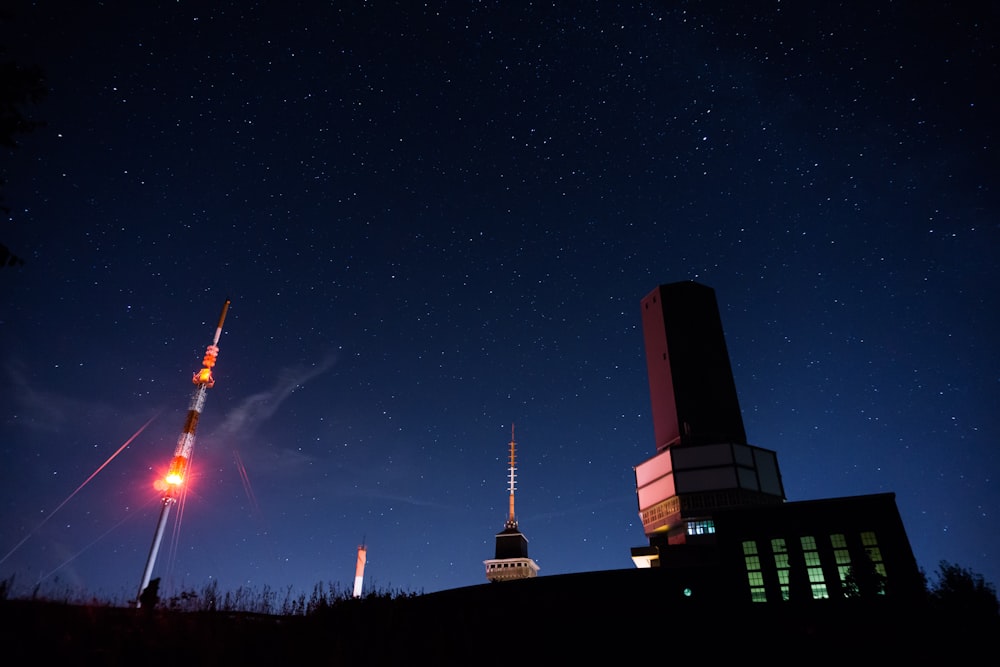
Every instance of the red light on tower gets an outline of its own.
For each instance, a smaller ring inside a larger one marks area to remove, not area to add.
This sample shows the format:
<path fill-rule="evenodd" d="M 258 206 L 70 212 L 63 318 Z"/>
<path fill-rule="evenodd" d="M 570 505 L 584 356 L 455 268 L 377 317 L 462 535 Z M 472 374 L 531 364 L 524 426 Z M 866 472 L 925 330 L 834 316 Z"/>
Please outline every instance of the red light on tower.
<path fill-rule="evenodd" d="M 171 463 L 170 467 L 164 479 L 167 484 L 175 487 L 181 485 L 184 481 L 187 465 L 187 459 L 182 456 L 176 456 Z"/>

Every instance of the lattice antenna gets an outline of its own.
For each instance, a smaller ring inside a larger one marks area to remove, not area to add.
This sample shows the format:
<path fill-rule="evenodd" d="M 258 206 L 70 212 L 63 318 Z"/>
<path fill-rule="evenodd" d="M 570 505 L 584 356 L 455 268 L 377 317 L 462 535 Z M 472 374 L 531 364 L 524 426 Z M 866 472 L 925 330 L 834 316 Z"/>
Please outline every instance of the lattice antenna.
<path fill-rule="evenodd" d="M 178 502 L 183 494 L 195 443 L 197 427 L 205 404 L 208 389 L 214 387 L 215 381 L 212 370 L 216 364 L 219 351 L 219 344 L 224 322 L 231 302 L 228 298 L 224 303 L 214 335 L 213 341 L 207 348 L 202 361 L 202 368 L 193 374 L 192 381 L 195 386 L 182 432 L 177 442 L 172 460 L 165 476 L 154 485 L 163 492 L 161 509 L 152 544 L 143 573 L 136 604 L 137 608 L 141 606 L 143 594 L 150 581 L 163 533 L 172 505 Z"/>
<path fill-rule="evenodd" d="M 509 471 L 508 475 L 509 487 L 509 515 L 506 524 L 508 528 L 517 528 L 517 523 L 515 513 L 516 465 L 516 443 L 514 435 L 514 424 L 512 424 L 511 431 L 511 439 L 509 445 Z"/>

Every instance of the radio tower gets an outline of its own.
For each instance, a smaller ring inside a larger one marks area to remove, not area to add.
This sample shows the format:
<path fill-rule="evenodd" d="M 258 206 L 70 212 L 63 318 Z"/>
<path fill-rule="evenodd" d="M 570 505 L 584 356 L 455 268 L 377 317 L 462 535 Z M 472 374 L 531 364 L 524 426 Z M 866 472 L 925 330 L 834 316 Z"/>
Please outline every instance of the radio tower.
<path fill-rule="evenodd" d="M 504 530 L 496 535 L 495 559 L 484 561 L 487 579 L 491 582 L 536 577 L 539 569 L 538 565 L 528 557 L 527 539 L 519 530 L 514 508 L 514 500 L 516 485 L 516 442 L 514 436 L 514 427 L 512 423 L 509 447 L 508 484 L 509 506 L 508 518 L 505 523 Z"/>
<path fill-rule="evenodd" d="M 198 422 L 206 400 L 207 390 L 213 387 L 215 382 L 212 373 L 219 351 L 218 343 L 221 335 L 223 324 L 231 301 L 227 298 L 222 310 L 212 343 L 207 347 L 202 363 L 202 369 L 193 375 L 192 382 L 196 387 L 193 393 L 183 430 L 178 440 L 167 474 L 156 486 L 164 492 L 160 513 L 153 540 L 142 578 L 136 603 L 137 608 L 141 606 L 141 598 L 149 583 L 170 509 L 177 502 L 182 490 L 193 450 Z"/>
<path fill-rule="evenodd" d="M 505 528 L 517 529 L 517 523 L 515 513 L 516 468 L 515 461 L 516 463 L 516 442 L 514 436 L 514 426 L 512 423 L 511 434 L 511 440 L 509 443 L 509 471 L 508 475 L 509 505 L 509 513 Z"/>

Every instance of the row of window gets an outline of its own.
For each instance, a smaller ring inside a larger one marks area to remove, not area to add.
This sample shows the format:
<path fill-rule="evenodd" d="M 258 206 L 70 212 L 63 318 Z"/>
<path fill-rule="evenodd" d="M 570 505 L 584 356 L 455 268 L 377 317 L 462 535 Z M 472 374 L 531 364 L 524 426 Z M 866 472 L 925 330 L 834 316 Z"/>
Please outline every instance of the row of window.
<path fill-rule="evenodd" d="M 527 563 L 524 561 L 517 561 L 513 562 L 491 563 L 487 565 L 487 570 L 492 570 L 500 568 L 523 567 L 527 567 Z"/>
<path fill-rule="evenodd" d="M 715 525 L 713 520 L 695 520 L 693 521 L 688 521 L 686 525 L 687 535 L 694 535 L 715 534 Z"/>
<path fill-rule="evenodd" d="M 862 585 L 869 587 L 878 594 L 885 594 L 886 567 L 874 531 L 865 531 L 860 534 L 860 540 L 867 562 L 853 562 L 845 534 L 831 534 L 821 547 L 830 557 L 836 568 L 837 581 L 831 583 L 834 587 L 833 596 L 858 596 Z M 792 563 L 787 542 L 784 538 L 774 538 L 765 543 L 767 550 L 763 555 L 756 540 L 746 540 L 742 544 L 751 598 L 754 602 L 766 602 L 765 569 L 761 556 L 766 555 L 773 568 L 782 600 L 788 600 L 790 595 Z M 804 567 L 813 600 L 831 598 L 831 592 L 822 563 L 821 548 L 814 536 L 801 536 L 798 540 Z"/>

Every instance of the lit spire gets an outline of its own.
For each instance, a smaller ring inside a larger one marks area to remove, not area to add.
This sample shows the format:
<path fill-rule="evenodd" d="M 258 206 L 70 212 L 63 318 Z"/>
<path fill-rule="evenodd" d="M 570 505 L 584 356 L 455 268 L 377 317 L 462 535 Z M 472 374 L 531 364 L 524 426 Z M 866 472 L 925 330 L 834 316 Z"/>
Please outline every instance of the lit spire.
<path fill-rule="evenodd" d="M 509 444 L 509 473 L 508 477 L 509 481 L 509 515 L 506 524 L 506 528 L 517 528 L 517 522 L 514 509 L 516 484 L 516 457 L 515 452 L 516 444 L 514 436 L 514 425 L 512 422 L 511 433 L 511 440 Z"/>

